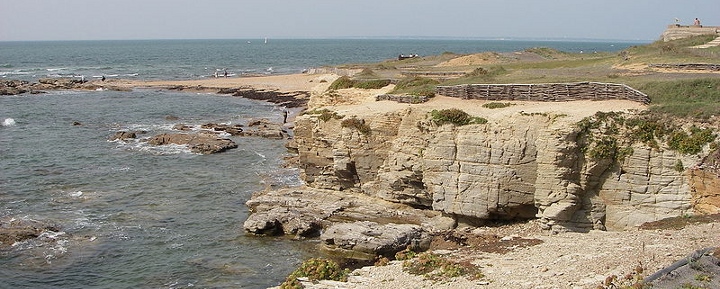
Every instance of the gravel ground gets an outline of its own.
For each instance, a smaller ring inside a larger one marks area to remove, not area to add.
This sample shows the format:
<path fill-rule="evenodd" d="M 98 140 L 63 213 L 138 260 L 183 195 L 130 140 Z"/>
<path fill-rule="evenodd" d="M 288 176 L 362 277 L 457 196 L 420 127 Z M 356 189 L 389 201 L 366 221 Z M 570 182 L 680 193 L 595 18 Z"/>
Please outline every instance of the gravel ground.
<path fill-rule="evenodd" d="M 460 277 L 438 281 L 428 280 L 424 277 L 403 272 L 402 261 L 392 261 L 389 265 L 363 267 L 352 272 L 348 282 L 323 281 L 319 282 L 304 282 L 306 288 L 515 288 L 598 288 L 608 276 L 617 275 L 621 279 L 634 272 L 639 267 L 644 269 L 642 274 L 637 274 L 641 279 L 686 257 L 694 251 L 702 248 L 717 247 L 720 243 L 720 226 L 714 222 L 688 225 L 681 229 L 655 229 L 643 230 L 637 229 L 614 232 L 602 231 L 553 233 L 540 230 L 536 222 L 489 228 L 477 228 L 471 231 L 460 231 L 468 240 L 468 245 L 455 249 L 441 249 L 433 251 L 455 261 L 469 261 L 480 268 L 485 277 L 477 280 L 470 280 Z M 714 288 L 711 281 L 720 277 L 712 275 L 707 278 L 704 288 Z M 524 245 L 516 240 L 540 240 Z M 659 288 L 677 288 L 666 284 Z M 473 245 L 473 236 L 478 237 Z M 497 240 L 493 244 L 489 239 Z"/>

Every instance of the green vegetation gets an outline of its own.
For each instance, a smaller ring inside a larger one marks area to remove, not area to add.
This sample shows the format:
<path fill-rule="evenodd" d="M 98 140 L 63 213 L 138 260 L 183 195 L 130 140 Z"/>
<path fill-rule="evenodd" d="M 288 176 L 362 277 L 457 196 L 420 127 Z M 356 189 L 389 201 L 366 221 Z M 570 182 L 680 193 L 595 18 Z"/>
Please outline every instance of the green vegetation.
<path fill-rule="evenodd" d="M 511 106 L 516 104 L 510 103 L 504 103 L 494 102 L 490 102 L 482 105 L 482 107 L 486 108 L 491 109 L 503 108 Z"/>
<path fill-rule="evenodd" d="M 342 119 L 343 117 L 336 112 L 328 110 L 329 109 L 322 109 L 320 110 L 314 110 L 306 112 L 304 113 L 307 114 L 314 115 L 318 115 L 318 119 L 323 120 L 321 121 L 326 122 L 332 119 Z"/>
<path fill-rule="evenodd" d="M 355 83 L 356 82 L 349 77 L 347 76 L 342 76 L 337 79 L 329 86 L 328 90 L 334 90 L 352 88 Z"/>
<path fill-rule="evenodd" d="M 395 87 L 390 93 L 393 94 L 404 94 L 433 97 L 435 93 L 435 88 L 440 82 L 436 80 L 428 78 L 416 77 L 412 77 L 403 79 L 398 82 Z"/>
<path fill-rule="evenodd" d="M 706 119 L 713 115 L 717 115 L 720 110 L 720 78 L 704 78 L 702 79 L 679 80 L 667 81 L 655 81 L 646 83 L 641 85 L 637 88 L 650 96 L 652 105 L 649 110 L 656 112 L 681 117 L 691 117 L 701 119 Z"/>
<path fill-rule="evenodd" d="M 307 277 L 310 281 L 323 280 L 330 280 L 346 282 L 349 273 L 349 269 L 342 269 L 336 262 L 326 259 L 312 258 L 304 262 L 294 271 L 287 277 L 285 282 L 281 284 L 280 289 L 287 289 L 304 288 L 298 280 L 299 277 Z"/>
<path fill-rule="evenodd" d="M 459 109 L 443 109 L 441 110 L 435 110 L 431 111 L 431 116 L 433 121 L 440 125 L 444 124 L 449 123 L 459 126 L 470 124 L 483 124 L 489 122 L 485 119 L 480 117 L 473 117 L 463 111 Z"/>
<path fill-rule="evenodd" d="M 478 267 L 468 262 L 466 263 L 462 263 L 454 262 L 437 254 L 427 253 L 415 254 L 413 253 L 405 256 L 413 256 L 403 260 L 403 271 L 416 275 L 422 275 L 427 279 L 439 281 L 464 276 L 472 280 L 480 279 L 484 277 L 484 276 Z"/>
<path fill-rule="evenodd" d="M 375 79 L 359 80 L 353 79 L 347 76 L 342 76 L 334 81 L 328 88 L 329 91 L 341 89 L 354 88 L 352 87 L 363 89 L 378 89 L 386 86 L 390 84 L 392 80 L 386 79 Z M 372 73 L 371 71 L 367 73 Z"/>
<path fill-rule="evenodd" d="M 353 87 L 363 89 L 379 89 L 391 84 L 391 80 L 387 79 L 377 79 L 373 80 L 357 81 L 353 86 Z"/>
<path fill-rule="evenodd" d="M 692 126 L 687 133 L 679 126 L 673 123 L 671 118 L 662 118 L 656 114 L 650 113 L 641 114 L 627 119 L 623 114 L 615 112 L 599 112 L 592 116 L 585 118 L 577 123 L 582 147 L 581 148 L 590 158 L 598 160 L 607 159 L 614 161 L 623 161 L 626 156 L 633 154 L 630 146 L 636 143 L 642 143 L 653 148 L 659 148 L 659 143 L 666 143 L 669 148 L 684 154 L 696 154 L 702 151 L 704 146 L 713 142 L 717 136 L 711 128 L 702 129 Z"/>
<path fill-rule="evenodd" d="M 356 117 L 352 117 L 352 118 L 345 119 L 341 122 L 341 126 L 343 127 L 352 128 L 356 130 L 365 135 L 369 135 L 371 132 L 371 128 L 366 124 L 364 120 L 355 118 Z"/>
<path fill-rule="evenodd" d="M 675 131 L 669 136 L 668 144 L 670 148 L 684 154 L 696 154 L 702 151 L 703 146 L 715 140 L 716 136 L 711 128 L 701 129 L 694 126 L 690 128 L 690 134 L 688 134 L 684 131 Z"/>
<path fill-rule="evenodd" d="M 701 35 L 666 42 L 659 40 L 648 45 L 634 46 L 626 50 L 632 60 L 647 63 L 706 63 L 708 59 L 716 59 L 720 58 L 718 51 L 720 51 L 719 47 L 704 49 L 694 49 L 689 47 L 706 43 L 714 39 L 714 35 Z"/>

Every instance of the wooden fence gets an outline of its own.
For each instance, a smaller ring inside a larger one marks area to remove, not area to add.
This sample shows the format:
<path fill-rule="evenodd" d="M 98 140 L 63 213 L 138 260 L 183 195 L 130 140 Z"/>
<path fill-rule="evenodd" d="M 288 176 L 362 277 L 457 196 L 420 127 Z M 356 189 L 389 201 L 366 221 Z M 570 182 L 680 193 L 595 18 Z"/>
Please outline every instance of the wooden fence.
<path fill-rule="evenodd" d="M 618 99 L 635 101 L 647 104 L 651 101 L 647 95 L 626 85 L 622 84 L 591 82 L 579 82 L 577 83 L 552 83 L 530 84 L 470 84 L 451 86 L 437 86 L 436 93 L 440 95 L 465 99 L 498 100 L 550 101 L 598 100 L 603 100 Z"/>

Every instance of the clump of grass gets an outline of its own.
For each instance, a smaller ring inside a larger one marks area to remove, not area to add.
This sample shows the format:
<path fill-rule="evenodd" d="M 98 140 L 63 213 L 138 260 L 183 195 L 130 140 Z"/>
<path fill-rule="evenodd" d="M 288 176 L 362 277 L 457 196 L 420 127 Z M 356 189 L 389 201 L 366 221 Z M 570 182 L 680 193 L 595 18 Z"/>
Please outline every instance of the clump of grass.
<path fill-rule="evenodd" d="M 341 119 L 344 117 L 341 115 L 337 114 L 337 112 L 331 111 L 327 109 L 323 109 L 319 110 L 315 110 L 307 112 L 304 114 L 317 115 L 318 115 L 318 119 L 323 120 L 321 121 L 326 122 L 332 119 Z"/>
<path fill-rule="evenodd" d="M 377 79 L 373 80 L 357 81 L 353 86 L 353 87 L 363 89 L 379 89 L 384 87 L 390 84 L 392 80 L 386 79 Z"/>
<path fill-rule="evenodd" d="M 396 85 L 391 94 L 405 94 L 431 97 L 435 95 L 435 88 L 439 83 L 439 81 L 433 79 L 420 77 L 412 77 L 400 80 Z"/>
<path fill-rule="evenodd" d="M 334 91 L 340 89 L 354 88 L 367 89 L 378 89 L 386 86 L 390 84 L 392 80 L 386 79 L 373 79 L 359 80 L 353 79 L 347 76 L 342 76 L 334 81 L 328 88 L 329 91 Z M 369 77 L 367 74 L 362 77 Z M 372 74 L 372 71 L 366 73 Z M 363 70 L 365 71 L 369 69 Z"/>
<path fill-rule="evenodd" d="M 422 275 L 429 279 L 438 281 L 456 277 L 465 276 L 472 280 L 479 279 L 484 277 L 479 268 L 469 263 L 459 263 L 451 261 L 439 255 L 431 253 L 422 253 L 411 259 L 408 259 L 403 262 L 403 271 L 416 275 Z"/>
<path fill-rule="evenodd" d="M 440 125 L 444 124 L 449 123 L 459 126 L 470 124 L 482 124 L 487 123 L 487 119 L 479 117 L 472 117 L 467 113 L 459 109 L 443 109 L 441 110 L 435 110 L 431 111 L 431 117 L 433 121 Z"/>
<path fill-rule="evenodd" d="M 303 288 L 302 284 L 298 281 L 298 277 L 307 277 L 310 281 L 323 280 L 330 280 L 346 282 L 349 274 L 349 269 L 343 269 L 335 262 L 331 260 L 318 258 L 312 258 L 302 263 L 299 268 L 292 272 L 280 286 L 281 289 L 299 288 Z"/>
<path fill-rule="evenodd" d="M 365 135 L 369 135 L 371 133 L 371 129 L 369 125 L 367 125 L 363 119 L 358 119 L 354 117 L 346 119 L 345 119 L 341 122 L 341 126 L 343 127 L 352 128 L 356 130 Z"/>
<path fill-rule="evenodd" d="M 490 102 L 482 105 L 482 107 L 486 108 L 491 109 L 503 108 L 511 106 L 516 104 L 510 103 L 504 103 L 494 102 Z"/>
<path fill-rule="evenodd" d="M 328 90 L 336 90 L 341 89 L 352 88 L 355 83 L 355 81 L 349 77 L 347 76 L 341 76 L 341 77 L 337 79 L 329 86 Z"/>

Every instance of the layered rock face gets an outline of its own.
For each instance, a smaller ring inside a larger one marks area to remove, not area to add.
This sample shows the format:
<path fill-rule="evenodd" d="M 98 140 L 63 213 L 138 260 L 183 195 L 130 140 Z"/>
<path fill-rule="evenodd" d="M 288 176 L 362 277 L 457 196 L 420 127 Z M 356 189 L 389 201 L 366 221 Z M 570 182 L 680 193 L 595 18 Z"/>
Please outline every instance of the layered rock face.
<path fill-rule="evenodd" d="M 458 126 L 452 124 L 436 125 L 429 117 L 429 112 L 418 107 L 410 107 L 403 110 L 362 116 L 364 123 L 370 127 L 370 133 L 362 133 L 352 126 L 342 127 L 342 120 L 332 119 L 323 121 L 312 115 L 301 116 L 296 120 L 295 137 L 304 179 L 309 187 L 342 191 L 346 194 L 363 194 L 416 208 L 437 211 L 456 220 L 460 224 L 476 225 L 490 219 L 519 219 L 540 218 L 549 228 L 561 230 L 621 229 L 664 218 L 692 212 L 692 192 L 686 169 L 677 169 L 678 163 L 694 165 L 700 160 L 693 156 L 683 156 L 672 151 L 635 146 L 632 154 L 619 163 L 606 160 L 588 160 L 578 142 L 578 134 L 573 122 L 563 121 L 563 117 L 544 114 L 523 114 L 482 124 Z"/>

